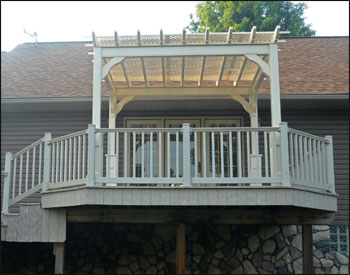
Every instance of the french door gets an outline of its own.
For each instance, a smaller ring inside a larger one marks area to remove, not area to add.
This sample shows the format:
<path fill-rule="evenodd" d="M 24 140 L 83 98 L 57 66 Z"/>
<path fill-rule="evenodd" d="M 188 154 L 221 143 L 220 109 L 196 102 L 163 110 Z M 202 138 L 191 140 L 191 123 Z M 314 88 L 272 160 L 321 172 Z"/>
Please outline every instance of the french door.
<path fill-rule="evenodd" d="M 128 137 L 128 163 L 130 164 L 127 172 L 129 177 L 182 177 L 183 173 L 183 140 L 182 133 L 178 131 L 174 132 L 168 131 L 160 133 L 156 128 L 182 128 L 183 123 L 189 123 L 191 128 L 202 127 L 208 127 L 212 128 L 221 127 L 240 127 L 240 120 L 228 119 L 204 119 L 196 118 L 180 119 L 166 118 L 164 119 L 127 119 L 125 126 L 128 128 L 155 128 L 155 132 L 140 134 L 142 133 L 130 133 Z M 195 136 L 193 132 L 190 135 L 190 142 L 191 172 L 192 176 L 204 177 L 237 176 L 238 165 L 243 165 L 237 163 L 237 136 L 234 134 L 230 135 L 226 132 L 215 131 L 206 133 L 204 138 L 201 132 Z M 230 175 L 230 154 L 232 157 L 232 169 L 233 175 Z M 229 151 L 230 138 L 231 138 L 232 150 L 231 155 Z"/>

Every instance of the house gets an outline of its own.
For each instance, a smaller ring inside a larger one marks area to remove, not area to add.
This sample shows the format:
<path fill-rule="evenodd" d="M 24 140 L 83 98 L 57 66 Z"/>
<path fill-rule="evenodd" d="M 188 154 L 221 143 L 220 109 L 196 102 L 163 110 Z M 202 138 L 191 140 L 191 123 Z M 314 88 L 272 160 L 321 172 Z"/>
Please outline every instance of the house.
<path fill-rule="evenodd" d="M 272 32 L 257 32 L 254 27 L 249 33 L 217 33 L 162 35 L 148 35 L 100 37 L 93 35 L 93 42 L 29 43 L 20 45 L 8 53 L 2 53 L 1 72 L 2 220 L 1 229 L 3 273 L 23 273 L 29 270 L 38 273 L 111 273 L 128 274 L 207 273 L 211 274 L 234 273 L 348 273 L 349 167 L 348 99 L 349 95 L 349 37 L 282 37 L 279 28 Z"/>

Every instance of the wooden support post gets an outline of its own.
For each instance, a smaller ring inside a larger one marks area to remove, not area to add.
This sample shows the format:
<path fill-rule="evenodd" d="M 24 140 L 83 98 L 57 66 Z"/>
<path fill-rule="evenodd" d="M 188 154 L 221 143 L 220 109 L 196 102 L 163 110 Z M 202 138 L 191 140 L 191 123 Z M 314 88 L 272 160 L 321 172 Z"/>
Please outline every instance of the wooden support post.
<path fill-rule="evenodd" d="M 281 177 L 282 185 L 290 187 L 291 185 L 290 181 L 290 177 L 289 164 L 290 166 L 289 159 L 288 138 L 288 126 L 286 122 L 281 122 L 280 125 L 280 135 L 281 141 L 280 139 L 281 148 L 280 152 L 281 154 L 280 158 L 281 160 Z"/>
<path fill-rule="evenodd" d="M 44 168 L 43 179 L 43 183 L 42 187 L 43 191 L 46 191 L 48 187 L 48 185 L 50 181 L 51 160 L 51 144 L 49 144 L 49 140 L 50 141 L 52 137 L 51 133 L 45 133 L 44 140 L 45 140 L 44 151 Z"/>
<path fill-rule="evenodd" d="M 177 234 L 176 238 L 177 242 L 176 255 L 176 264 L 177 274 L 184 274 L 185 268 L 185 251 L 186 247 L 185 242 L 185 224 L 182 223 L 177 225 Z"/>
<path fill-rule="evenodd" d="M 183 186 L 188 187 L 192 186 L 191 179 L 192 179 L 191 172 L 191 165 L 190 146 L 190 124 L 188 123 L 184 123 L 183 126 Z"/>
<path fill-rule="evenodd" d="M 95 184 L 95 137 L 95 131 L 96 129 L 94 124 L 89 124 L 88 127 L 88 162 L 87 181 L 87 185 L 92 186 Z"/>
<path fill-rule="evenodd" d="M 8 211 L 10 195 L 10 186 L 11 170 L 12 154 L 11 152 L 7 152 L 5 156 L 5 176 L 4 180 L 3 199 L 2 213 L 7 215 Z"/>
<path fill-rule="evenodd" d="M 326 138 L 328 142 L 326 146 L 327 158 L 326 157 L 327 165 L 327 183 L 329 187 L 329 191 L 330 191 L 333 193 L 335 193 L 335 187 L 334 168 L 333 149 L 333 141 L 332 136 L 325 136 L 325 140 Z"/>
<path fill-rule="evenodd" d="M 303 260 L 303 274 L 313 274 L 313 250 L 312 229 L 312 225 L 310 224 L 303 224 L 302 226 L 302 230 Z"/>
<path fill-rule="evenodd" d="M 61 243 L 54 243 L 54 247 L 53 250 L 55 257 L 55 274 L 63 274 L 64 268 L 64 242 L 59 242 Z"/>

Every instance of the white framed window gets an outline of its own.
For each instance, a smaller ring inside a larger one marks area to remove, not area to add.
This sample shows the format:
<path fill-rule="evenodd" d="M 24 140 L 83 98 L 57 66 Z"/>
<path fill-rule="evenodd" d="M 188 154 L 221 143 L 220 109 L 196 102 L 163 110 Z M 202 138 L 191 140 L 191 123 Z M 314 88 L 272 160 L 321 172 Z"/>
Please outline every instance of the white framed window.
<path fill-rule="evenodd" d="M 345 225 L 337 226 L 332 226 L 334 225 L 330 226 L 330 245 L 331 251 L 339 252 L 344 253 L 349 253 L 349 227 Z"/>

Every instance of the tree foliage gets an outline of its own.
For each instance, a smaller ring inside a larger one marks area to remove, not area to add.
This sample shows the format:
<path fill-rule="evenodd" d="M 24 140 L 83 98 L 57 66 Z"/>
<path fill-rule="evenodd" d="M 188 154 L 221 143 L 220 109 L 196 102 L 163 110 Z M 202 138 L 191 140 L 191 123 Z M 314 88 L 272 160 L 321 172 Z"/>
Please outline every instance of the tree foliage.
<path fill-rule="evenodd" d="M 307 7 L 306 3 L 293 3 L 289 1 L 206 1 L 199 3 L 196 7 L 196 12 L 197 20 L 191 13 L 190 17 L 191 21 L 187 28 L 192 32 L 204 32 L 207 27 L 213 32 L 226 32 L 232 25 L 233 31 L 242 32 L 250 31 L 253 26 L 256 26 L 258 31 L 273 31 L 278 24 L 283 31 L 290 31 L 290 36 L 310 36 L 315 35 L 315 31 L 311 29 L 311 25 L 306 25 L 303 18 L 304 12 Z"/>

